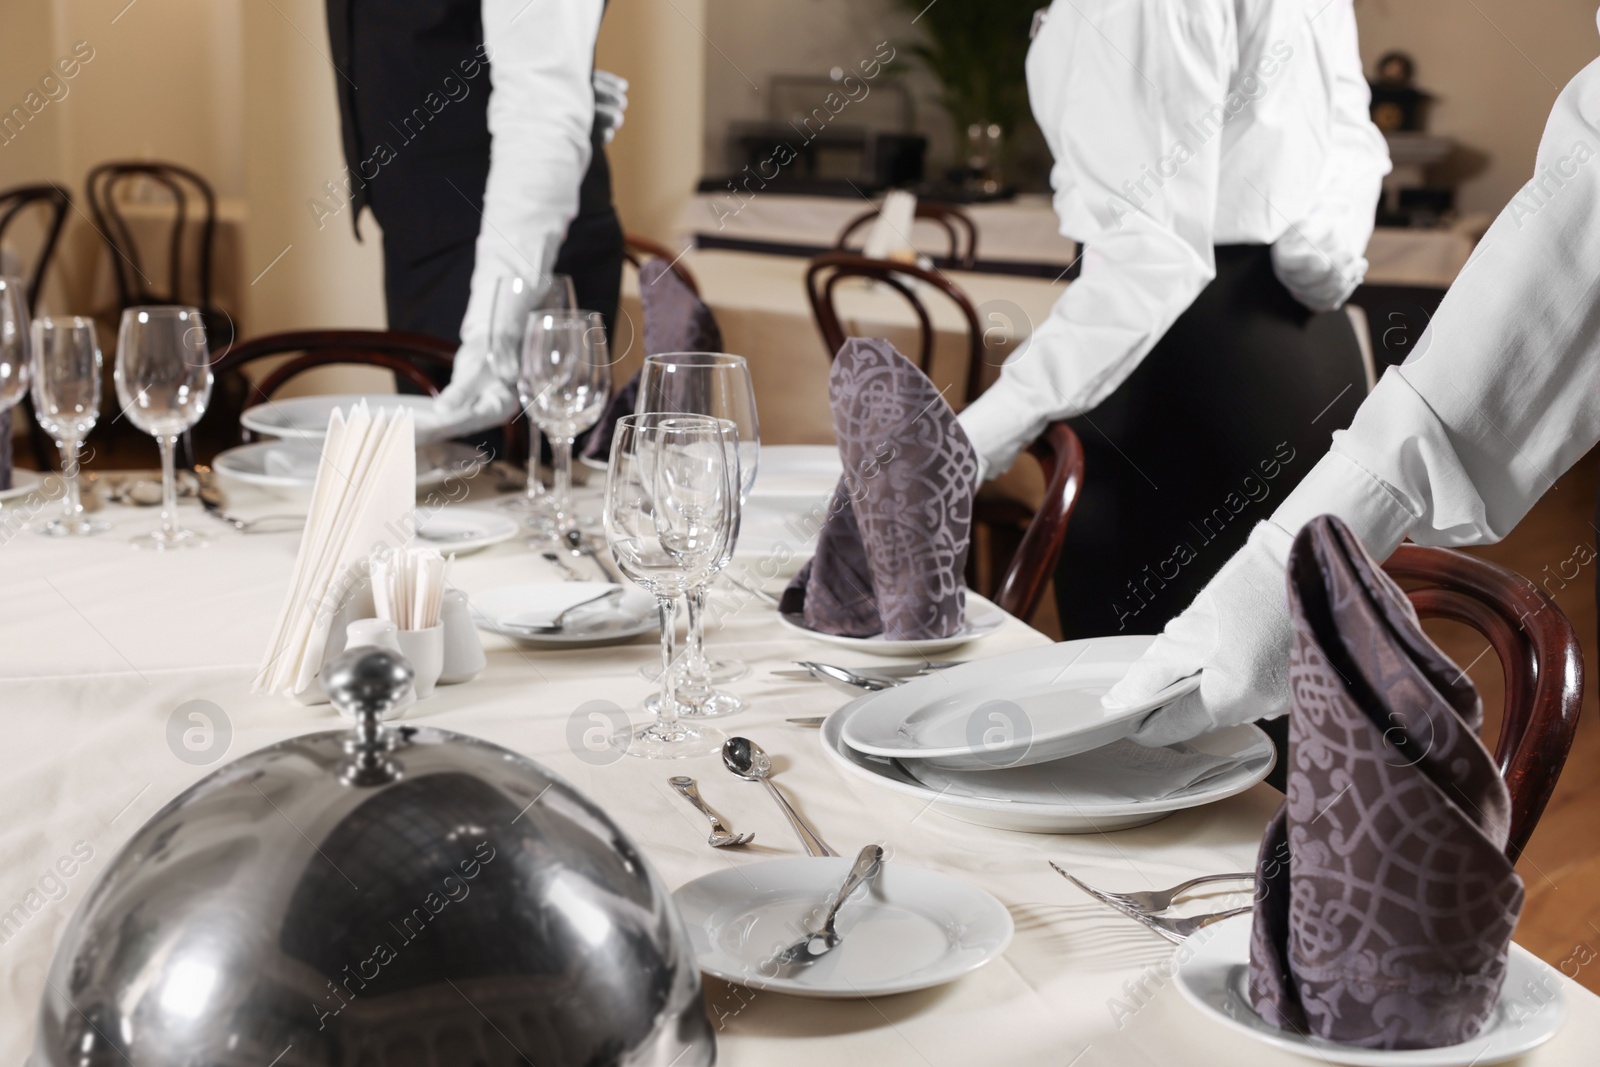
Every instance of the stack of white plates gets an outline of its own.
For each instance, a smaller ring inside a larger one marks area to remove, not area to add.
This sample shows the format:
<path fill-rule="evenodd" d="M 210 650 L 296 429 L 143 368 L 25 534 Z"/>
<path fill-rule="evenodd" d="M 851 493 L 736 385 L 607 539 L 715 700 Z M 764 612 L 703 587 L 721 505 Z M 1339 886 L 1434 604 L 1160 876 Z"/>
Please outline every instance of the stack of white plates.
<path fill-rule="evenodd" d="M 1249 725 L 1226 728 L 1179 745 L 1148 749 L 1128 739 L 1148 713 L 1198 687 L 1198 677 L 1183 680 L 1143 705 L 1111 713 L 1099 701 L 1155 639 L 1150 636 L 1121 636 L 1069 642 L 959 665 L 856 700 L 829 717 L 822 730 L 825 751 L 850 774 L 922 799 L 940 813 L 968 822 L 1014 830 L 1054 833 L 1098 832 L 1145 824 L 1178 810 L 1210 803 L 1240 793 L 1265 777 L 1276 758 L 1270 741 L 1260 729 Z"/>

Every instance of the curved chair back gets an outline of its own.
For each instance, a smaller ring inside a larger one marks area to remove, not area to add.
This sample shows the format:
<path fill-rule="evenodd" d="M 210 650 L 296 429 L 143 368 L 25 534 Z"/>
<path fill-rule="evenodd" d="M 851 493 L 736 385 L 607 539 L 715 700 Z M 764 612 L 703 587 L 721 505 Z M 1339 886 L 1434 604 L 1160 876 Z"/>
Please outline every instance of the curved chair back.
<path fill-rule="evenodd" d="M 1025 621 L 1032 617 L 1056 570 L 1067 527 L 1083 482 L 1085 467 L 1084 451 L 1080 440 L 1068 424 L 1063 421 L 1049 424 L 1044 432 L 1029 448 L 1043 468 L 1046 484 L 1045 499 L 1030 520 L 1020 543 L 998 586 L 994 601 L 1007 612 Z"/>
<path fill-rule="evenodd" d="M 929 311 L 907 279 L 914 279 L 941 293 L 954 304 L 966 322 L 968 362 L 963 400 L 972 400 L 980 390 L 983 367 L 983 334 L 975 308 L 966 293 L 942 274 L 915 266 L 874 259 L 848 252 L 829 252 L 812 259 L 806 273 L 806 285 L 813 313 L 832 360 L 848 337 L 835 306 L 835 288 L 845 278 L 866 278 L 880 282 L 900 295 L 912 308 L 918 322 L 919 335 L 917 365 L 927 375 L 931 371 L 937 334 Z"/>
<path fill-rule="evenodd" d="M 915 219 L 930 221 L 944 231 L 948 241 L 947 255 L 934 261 L 938 266 L 948 269 L 973 270 L 976 264 L 977 228 L 970 215 L 957 205 L 933 201 L 919 200 L 914 213 Z M 875 209 L 863 213 L 850 221 L 839 233 L 834 247 L 838 251 L 850 251 L 849 242 L 862 229 L 878 217 L 881 210 Z"/>
<path fill-rule="evenodd" d="M 648 258 L 659 258 L 668 263 L 671 269 L 689 288 L 694 294 L 699 295 L 699 289 L 695 278 L 689 268 L 682 264 L 682 254 L 676 254 L 665 246 L 646 238 L 635 235 L 625 235 L 624 257 L 637 271 Z"/>
<path fill-rule="evenodd" d="M 196 304 L 205 312 L 212 307 L 212 270 L 216 221 L 216 197 L 209 183 L 196 172 L 171 163 L 117 161 L 101 164 L 89 172 L 86 187 L 93 219 L 109 247 L 121 308 L 149 304 Z M 123 211 L 126 199 L 118 195 L 121 188 L 140 179 L 161 190 L 176 210 L 168 231 L 168 276 L 166 289 L 158 289 L 143 267 L 145 262 Z M 189 226 L 199 226 L 198 255 L 192 285 L 185 285 Z"/>
<path fill-rule="evenodd" d="M 44 277 L 54 256 L 72 200 L 67 192 L 51 184 L 18 186 L 0 192 L 0 242 L 3 242 L 11 226 L 27 209 L 37 206 L 43 207 L 46 213 L 44 237 L 35 256 L 31 270 L 27 270 L 27 302 L 30 316 L 35 315 Z"/>
<path fill-rule="evenodd" d="M 212 370 L 219 376 L 265 359 L 298 353 L 274 368 L 245 390 L 243 408 L 263 403 L 288 381 L 314 368 L 338 365 L 370 366 L 388 370 L 414 384 L 428 395 L 437 395 L 439 388 L 430 370 L 443 372 L 440 376 L 447 380 L 457 346 L 450 341 L 424 334 L 393 331 L 353 330 L 295 331 L 265 335 L 234 346 L 217 359 Z"/>
<path fill-rule="evenodd" d="M 1467 625 L 1483 635 L 1499 657 L 1505 680 L 1504 714 L 1493 753 L 1510 792 L 1512 815 L 1507 854 L 1514 861 L 1521 855 L 1556 785 L 1576 731 L 1582 695 L 1583 671 L 1581 649 L 1572 624 L 1548 595 L 1522 576 L 1480 558 L 1451 550 L 1404 544 L 1383 567 L 1391 577 L 1413 586 L 1406 591 L 1420 618 L 1444 618 Z"/>

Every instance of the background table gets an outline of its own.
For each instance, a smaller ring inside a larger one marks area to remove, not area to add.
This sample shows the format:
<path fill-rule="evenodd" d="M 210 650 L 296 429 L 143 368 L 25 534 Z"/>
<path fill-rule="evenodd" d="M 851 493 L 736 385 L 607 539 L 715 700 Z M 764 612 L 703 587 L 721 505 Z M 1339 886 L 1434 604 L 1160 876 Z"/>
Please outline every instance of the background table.
<path fill-rule="evenodd" d="M 713 646 L 752 664 L 752 676 L 731 685 L 754 709 L 718 724 L 759 741 L 774 757 L 782 786 L 837 850 L 849 853 L 871 840 L 886 842 L 892 861 L 942 870 L 994 893 L 1016 920 L 1016 938 L 1004 956 L 975 974 L 940 989 L 866 1001 L 816 1002 L 706 981 L 724 1067 L 832 1063 L 954 1067 L 984 1064 L 1250 1067 L 1285 1059 L 1201 1016 L 1181 999 L 1167 968 L 1173 946 L 1091 902 L 1048 869 L 1048 858 L 1107 888 L 1160 887 L 1197 873 L 1247 869 L 1278 796 L 1265 787 L 1146 827 L 1109 834 L 1042 836 L 987 829 L 944 818 L 918 801 L 845 776 L 820 752 L 818 732 L 788 725 L 785 717 L 827 713 L 847 698 L 819 684 L 774 679 L 769 670 L 825 649 L 782 629 L 770 609 L 720 592 L 713 602 Z M 173 796 L 222 763 L 197 766 L 178 759 L 168 741 L 169 724 L 194 700 L 229 724 L 228 758 L 304 732 L 342 727 L 334 711 L 247 692 L 293 566 L 296 534 L 238 535 L 185 503 L 183 517 L 217 539 L 208 550 L 168 555 L 135 554 L 124 537 L 157 523 L 153 510 L 106 509 L 115 531 L 75 544 L 19 533 L 0 547 L 6 594 L 0 625 L 0 685 L 4 686 L 9 762 L 0 783 L 0 925 L 0 1063 L 23 1062 L 45 973 L 63 926 L 122 843 Z M 541 761 L 604 806 L 644 850 L 670 887 L 728 866 L 801 853 L 792 833 L 761 787 L 732 778 L 713 757 L 665 764 L 590 751 L 569 740 L 598 700 L 614 702 L 643 720 L 636 703 L 651 690 L 637 670 L 656 655 L 650 641 L 582 652 L 531 652 L 488 637 L 489 667 L 469 685 L 445 687 L 407 713 L 407 721 L 472 733 Z M 537 556 L 515 541 L 456 561 L 451 580 L 471 596 L 503 584 L 556 578 Z M 1540 1065 L 1589 1062 L 1600 1039 L 1600 999 L 1563 979 L 1570 1014 L 1564 1032 L 1527 1062 Z M 704 821 L 669 790 L 665 779 L 678 772 L 696 776 L 708 801 L 757 838 L 749 850 L 722 853 L 706 847 Z M 93 856 L 54 899 L 41 893 L 36 910 L 15 911 L 51 864 L 81 841 Z M 966 658 L 1040 645 L 1045 638 L 1012 619 L 998 634 L 959 651 Z M 241 514 L 284 508 L 237 493 L 231 504 Z"/>

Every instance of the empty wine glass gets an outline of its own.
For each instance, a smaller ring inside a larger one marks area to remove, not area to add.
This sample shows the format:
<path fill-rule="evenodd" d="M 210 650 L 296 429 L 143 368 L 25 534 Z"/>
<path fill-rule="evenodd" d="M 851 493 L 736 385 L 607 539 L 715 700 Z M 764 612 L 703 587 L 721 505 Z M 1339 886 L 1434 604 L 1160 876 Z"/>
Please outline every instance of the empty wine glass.
<path fill-rule="evenodd" d="M 125 415 L 137 427 L 154 436 L 160 448 L 163 474 L 161 528 L 131 539 L 136 547 L 161 550 L 204 546 L 210 542 L 208 536 L 180 527 L 177 521 L 174 455 L 177 439 L 205 414 L 213 382 L 205 325 L 197 308 L 180 306 L 131 307 L 122 313 L 114 375 L 117 393 Z"/>
<path fill-rule="evenodd" d="M 532 314 L 539 310 L 577 310 L 574 282 L 569 275 L 555 274 L 543 285 L 518 277 L 502 279 L 498 285 L 491 315 L 491 364 L 501 379 L 518 390 L 525 412 L 533 399 L 521 391 L 521 353 L 527 325 Z M 502 508 L 526 513 L 527 524 L 547 531 L 555 527 L 555 515 L 550 496 L 539 477 L 543 435 L 530 417 L 527 421 L 529 440 L 526 493 L 502 502 Z"/>
<path fill-rule="evenodd" d="M 33 371 L 32 394 L 36 418 L 41 428 L 55 440 L 61 457 L 65 491 L 62 514 L 34 525 L 36 532 L 51 536 L 81 536 L 99 533 L 109 528 L 105 522 L 88 519 L 82 505 L 79 484 L 80 455 L 83 440 L 96 423 L 100 411 L 102 387 L 102 357 L 92 320 L 80 317 L 46 318 L 35 321 L 32 326 Z"/>
<path fill-rule="evenodd" d="M 522 389 L 530 418 L 551 440 L 554 467 L 553 506 L 555 513 L 553 531 L 558 536 L 578 526 L 571 499 L 571 471 L 573 446 L 576 435 L 596 424 L 609 398 L 611 379 L 609 351 L 601 315 L 593 312 L 540 310 L 530 318 L 523 348 Z"/>
<path fill-rule="evenodd" d="M 20 402 L 27 393 L 31 375 L 30 330 L 25 284 L 19 279 L 0 275 L 0 414 L 4 414 Z M 8 422 L 2 429 L 9 431 L 10 427 Z"/>
<path fill-rule="evenodd" d="M 653 704 L 652 724 L 614 739 L 627 753 L 648 758 L 680 758 L 710 754 L 719 749 L 724 736 L 701 723 L 688 724 L 680 719 L 673 666 L 678 598 L 692 585 L 705 579 L 718 564 L 738 516 L 735 461 L 726 450 L 723 424 L 705 417 L 647 414 L 620 418 L 612 443 L 603 522 L 608 545 L 622 574 L 656 595 L 661 621 L 661 692 Z"/>
<path fill-rule="evenodd" d="M 746 501 L 756 478 L 759 456 L 759 423 L 748 364 L 743 357 L 728 353 L 660 353 L 647 357 L 641 375 L 637 411 L 705 415 L 732 424 L 739 461 L 741 505 Z M 684 651 L 677 662 L 679 696 L 683 715 L 710 717 L 732 714 L 744 708 L 742 700 L 715 688 L 716 683 L 735 680 L 748 672 L 748 667 L 739 660 L 710 661 L 703 650 L 706 600 L 713 576 L 687 591 L 688 632 Z M 717 573 L 732 559 L 738 533 L 736 525 Z"/>

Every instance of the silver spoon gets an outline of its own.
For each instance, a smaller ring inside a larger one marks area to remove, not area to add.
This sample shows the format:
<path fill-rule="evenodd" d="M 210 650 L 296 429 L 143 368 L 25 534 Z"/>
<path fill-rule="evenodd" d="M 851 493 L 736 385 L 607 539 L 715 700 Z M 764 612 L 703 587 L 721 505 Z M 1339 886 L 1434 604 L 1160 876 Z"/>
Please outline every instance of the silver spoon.
<path fill-rule="evenodd" d="M 791 806 L 771 780 L 772 771 L 770 757 L 757 745 L 748 739 L 738 736 L 727 739 L 722 748 L 723 763 L 733 774 L 746 780 L 762 782 L 784 812 L 810 856 L 838 856 Z"/>
<path fill-rule="evenodd" d="M 754 839 L 754 833 L 734 833 L 723 823 L 720 817 L 701 797 L 693 778 L 686 776 L 672 776 L 668 781 L 673 788 L 708 819 L 712 829 L 707 841 L 710 845 L 718 848 L 745 845 Z"/>
<path fill-rule="evenodd" d="M 863 883 L 877 874 L 883 859 L 883 849 L 876 844 L 863 847 L 847 877 L 835 896 L 816 932 L 808 934 L 774 956 L 772 962 L 785 969 L 807 966 L 842 943 L 842 937 L 837 931 L 835 925 L 837 913 L 850 895 Z"/>
<path fill-rule="evenodd" d="M 584 581 L 584 577 L 577 572 L 558 554 L 552 551 L 546 551 L 540 554 L 544 560 L 550 563 L 563 573 L 567 581 Z"/>
<path fill-rule="evenodd" d="M 622 587 L 614 587 L 601 593 L 569 606 L 555 616 L 549 623 L 529 624 L 508 620 L 500 624 L 500 629 L 527 634 L 551 634 L 564 631 L 567 615 L 600 602 L 615 599 L 623 593 Z"/>

